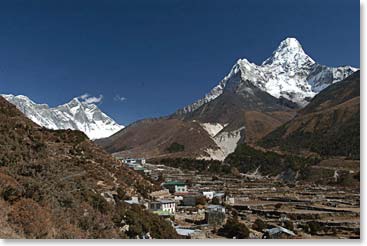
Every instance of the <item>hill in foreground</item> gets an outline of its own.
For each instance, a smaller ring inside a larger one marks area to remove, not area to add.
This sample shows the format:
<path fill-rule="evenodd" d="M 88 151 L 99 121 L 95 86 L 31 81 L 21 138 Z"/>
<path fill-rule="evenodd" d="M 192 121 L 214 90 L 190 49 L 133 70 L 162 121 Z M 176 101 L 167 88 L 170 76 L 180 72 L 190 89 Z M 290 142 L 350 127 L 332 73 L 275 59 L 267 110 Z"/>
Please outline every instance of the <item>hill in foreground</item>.
<path fill-rule="evenodd" d="M 156 215 L 152 214 L 138 206 L 127 206 L 122 200 L 134 195 L 144 197 L 149 192 L 156 189 L 155 185 L 146 180 L 138 174 L 119 163 L 89 140 L 82 132 L 67 130 L 48 130 L 37 125 L 25 117 L 16 107 L 0 97 L 0 238 L 132 238 L 141 237 L 148 233 L 154 238 L 176 238 L 177 235 L 171 225 Z M 128 225 L 129 230 L 121 230 L 125 226 Z"/>

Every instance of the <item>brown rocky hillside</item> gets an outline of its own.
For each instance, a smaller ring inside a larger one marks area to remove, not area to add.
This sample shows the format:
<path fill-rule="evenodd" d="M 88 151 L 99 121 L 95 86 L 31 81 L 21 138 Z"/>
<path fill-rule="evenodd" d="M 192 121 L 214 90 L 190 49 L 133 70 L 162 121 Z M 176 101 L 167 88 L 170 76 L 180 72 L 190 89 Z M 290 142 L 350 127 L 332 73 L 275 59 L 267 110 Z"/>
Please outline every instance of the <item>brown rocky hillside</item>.
<path fill-rule="evenodd" d="M 210 147 L 213 148 L 217 148 L 214 142 L 206 131 L 201 127 L 199 123 L 190 121 L 185 121 L 178 119 L 172 119 L 163 118 L 159 119 L 150 119 L 139 121 L 127 127 L 109 138 L 98 140 L 96 142 L 109 152 L 114 153 L 120 156 L 131 157 L 144 157 L 148 158 L 169 157 L 196 157 L 204 154 L 204 150 Z M 182 145 L 184 149 L 179 151 L 169 151 L 170 146 L 175 143 Z"/>
<path fill-rule="evenodd" d="M 148 232 L 154 238 L 176 238 L 177 234 L 167 222 L 137 206 L 128 206 L 122 201 L 133 195 L 144 197 L 149 192 L 158 188 L 137 173 L 123 166 L 88 139 L 82 132 L 66 130 L 49 130 L 40 127 L 29 120 L 18 110 L 0 96 L 0 238 L 133 238 L 140 237 Z M 119 230 L 125 225 L 129 225 L 129 230 Z"/>

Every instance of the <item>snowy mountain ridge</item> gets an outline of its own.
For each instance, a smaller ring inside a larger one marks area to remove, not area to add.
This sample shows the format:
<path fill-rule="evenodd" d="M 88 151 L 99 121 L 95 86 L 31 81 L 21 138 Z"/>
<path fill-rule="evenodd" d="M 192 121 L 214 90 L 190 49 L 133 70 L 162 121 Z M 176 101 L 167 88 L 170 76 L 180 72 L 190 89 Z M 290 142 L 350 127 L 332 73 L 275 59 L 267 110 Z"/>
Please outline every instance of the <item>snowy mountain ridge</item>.
<path fill-rule="evenodd" d="M 342 80 L 359 69 L 350 66 L 334 67 L 328 67 L 317 63 L 305 53 L 300 43 L 294 38 L 285 38 L 280 44 L 270 57 L 265 60 L 261 65 L 254 64 L 245 59 L 239 59 L 222 81 L 203 97 L 194 103 L 185 107 L 177 112 L 177 114 L 185 114 L 196 110 L 196 109 L 220 96 L 226 90 L 230 90 L 235 91 L 246 90 L 244 81 L 249 81 L 255 86 L 277 98 L 283 97 L 296 103 L 302 106 L 306 105 L 309 99 L 328 86 Z M 241 75 L 241 81 L 230 79 L 239 74 Z M 235 80 L 234 84 L 230 83 Z"/>
<path fill-rule="evenodd" d="M 78 98 L 74 98 L 68 103 L 51 108 L 46 104 L 37 104 L 27 97 L 22 95 L 16 95 L 1 95 L 8 101 L 13 104 L 30 119 L 39 125 L 51 129 L 66 129 L 79 130 L 83 132 L 91 139 L 96 139 L 108 137 L 125 127 L 118 124 L 112 119 L 104 113 L 94 104 L 79 100 Z"/>

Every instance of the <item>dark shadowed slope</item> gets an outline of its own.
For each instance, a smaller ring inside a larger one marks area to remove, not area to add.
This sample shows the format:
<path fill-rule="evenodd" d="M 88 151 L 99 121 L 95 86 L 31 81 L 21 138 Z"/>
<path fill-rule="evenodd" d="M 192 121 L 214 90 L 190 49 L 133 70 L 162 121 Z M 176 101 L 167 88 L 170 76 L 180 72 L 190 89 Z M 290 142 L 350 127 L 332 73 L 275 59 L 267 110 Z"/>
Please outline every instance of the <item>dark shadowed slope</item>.
<path fill-rule="evenodd" d="M 278 147 L 285 150 L 292 151 L 298 151 L 302 150 L 315 152 L 324 155 L 328 155 L 332 156 L 337 155 L 350 157 L 359 159 L 360 151 L 360 73 L 359 70 L 341 82 L 332 85 L 321 92 L 303 109 L 299 113 L 294 119 L 281 126 L 265 137 L 259 143 L 264 147 Z"/>

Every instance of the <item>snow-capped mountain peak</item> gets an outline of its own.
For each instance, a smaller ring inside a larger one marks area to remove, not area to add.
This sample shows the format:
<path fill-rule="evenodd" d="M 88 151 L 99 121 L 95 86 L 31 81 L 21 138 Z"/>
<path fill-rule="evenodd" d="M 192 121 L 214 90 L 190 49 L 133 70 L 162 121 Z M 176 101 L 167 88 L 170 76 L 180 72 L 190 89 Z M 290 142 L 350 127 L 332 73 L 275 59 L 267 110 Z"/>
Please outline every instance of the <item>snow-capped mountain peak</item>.
<path fill-rule="evenodd" d="M 287 38 L 281 42 L 278 47 L 273 53 L 272 56 L 265 60 L 262 64 L 263 65 L 285 65 L 283 64 L 300 66 L 304 64 L 313 64 L 316 62 L 306 54 L 298 40 L 295 38 Z"/>
<path fill-rule="evenodd" d="M 69 129 L 82 131 L 91 139 L 96 139 L 108 137 L 113 134 L 122 129 L 124 126 L 118 124 L 98 108 L 95 104 L 82 101 L 78 98 L 74 98 L 67 103 L 53 108 L 51 108 L 46 104 L 37 104 L 27 97 L 22 95 L 14 96 L 16 95 L 1 95 L 8 101 L 13 104 L 30 119 L 39 125 L 51 129 Z"/>
<path fill-rule="evenodd" d="M 283 97 L 302 106 L 306 105 L 309 99 L 328 86 L 342 80 L 354 72 L 359 69 L 350 66 L 334 67 L 330 67 L 316 63 L 312 58 L 305 53 L 299 41 L 295 38 L 285 38 L 278 46 L 269 58 L 268 58 L 260 65 L 251 62 L 244 58 L 237 61 L 230 71 L 217 86 L 216 86 L 208 93 L 204 97 L 176 112 L 178 114 L 185 114 L 193 111 L 205 104 L 219 97 L 225 90 L 229 90 L 235 93 L 238 91 L 245 91 L 249 82 L 264 91 L 277 98 Z"/>

